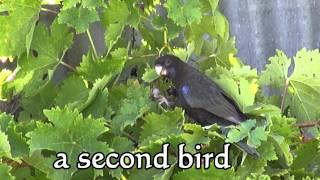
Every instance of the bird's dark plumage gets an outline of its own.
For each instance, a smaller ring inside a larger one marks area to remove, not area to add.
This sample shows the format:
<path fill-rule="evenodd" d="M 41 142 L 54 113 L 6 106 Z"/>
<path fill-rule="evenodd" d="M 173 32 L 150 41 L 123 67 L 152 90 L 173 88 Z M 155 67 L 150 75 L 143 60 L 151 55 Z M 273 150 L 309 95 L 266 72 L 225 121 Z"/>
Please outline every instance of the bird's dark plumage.
<path fill-rule="evenodd" d="M 169 55 L 165 55 L 156 60 L 155 65 L 158 73 L 165 76 L 171 80 L 175 86 L 177 92 L 177 96 L 175 100 L 175 105 L 184 108 L 187 114 L 196 122 L 204 126 L 216 123 L 220 125 L 233 125 L 238 124 L 246 119 L 246 117 L 238 108 L 235 102 L 230 98 L 227 95 L 218 85 L 193 67 L 185 63 L 175 56 Z"/>
<path fill-rule="evenodd" d="M 184 108 L 187 115 L 197 123 L 203 126 L 210 125 L 216 123 L 223 126 L 232 125 L 236 125 L 247 119 L 245 115 L 240 111 L 236 104 L 217 84 L 201 73 L 198 70 L 182 61 L 177 57 L 170 55 L 166 55 L 157 59 L 155 63 L 155 68 L 157 73 L 166 77 L 171 80 L 175 87 L 174 90 L 170 89 L 171 94 L 175 97 L 173 104 L 180 107 Z M 254 157 L 260 157 L 259 153 L 253 148 L 249 147 L 245 142 L 238 142 L 236 145 Z M 223 127 L 221 129 L 222 133 L 226 135 L 229 130 Z"/>

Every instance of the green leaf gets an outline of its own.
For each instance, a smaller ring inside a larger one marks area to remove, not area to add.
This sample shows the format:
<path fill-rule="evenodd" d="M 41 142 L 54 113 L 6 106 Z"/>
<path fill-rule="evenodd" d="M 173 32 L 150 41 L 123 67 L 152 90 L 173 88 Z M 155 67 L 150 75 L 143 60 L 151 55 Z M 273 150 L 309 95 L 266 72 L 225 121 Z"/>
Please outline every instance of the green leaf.
<path fill-rule="evenodd" d="M 226 141 L 229 142 L 233 143 L 238 142 L 242 140 L 249 135 L 250 132 L 252 128 L 256 125 L 256 121 L 254 120 L 249 120 L 242 122 L 239 126 L 235 126 L 235 128 L 231 129 L 228 133 Z"/>
<path fill-rule="evenodd" d="M 209 0 L 209 1 L 211 8 L 212 13 L 214 13 L 216 10 L 218 6 L 219 2 L 219 0 Z"/>
<path fill-rule="evenodd" d="M 89 93 L 89 89 L 87 88 L 86 87 L 84 82 L 80 77 L 76 76 L 70 76 L 64 81 L 62 85 L 56 98 L 55 99 L 56 105 L 63 107 L 68 104 L 71 107 L 77 107 L 87 99 L 88 99 Z"/>
<path fill-rule="evenodd" d="M 55 20 L 49 30 L 44 24 L 40 24 L 36 26 L 32 42 L 30 48 L 34 51 L 33 55 L 28 56 L 24 55 L 20 57 L 18 63 L 20 67 L 16 69 L 17 73 L 15 78 L 12 82 L 8 82 L 5 86 L 6 91 L 12 90 L 15 94 L 20 92 L 24 89 L 24 96 L 28 97 L 37 95 L 41 91 L 48 85 L 52 77 L 53 72 L 59 63 L 60 56 L 62 52 L 70 47 L 72 43 L 73 35 L 69 32 L 67 27 L 63 25 L 59 25 Z"/>
<path fill-rule="evenodd" d="M 217 76 L 213 69 L 209 69 L 211 70 L 206 71 L 207 76 L 208 76 L 214 81 L 235 101 L 242 112 L 249 106 L 253 105 L 255 100 L 255 96 L 258 90 L 258 85 L 255 79 L 250 80 L 243 77 L 236 76 L 230 77 L 230 73 L 229 75 L 224 74 L 220 74 L 217 78 Z M 240 73 L 243 71 L 234 71 L 234 73 Z"/>
<path fill-rule="evenodd" d="M 127 5 L 125 1 L 118 0 L 108 1 L 108 6 L 104 14 L 103 23 L 105 23 L 105 25 L 116 24 L 114 23 L 124 24 L 127 20 L 127 19 L 130 14 Z"/>
<path fill-rule="evenodd" d="M 261 141 L 266 141 L 267 139 L 267 135 L 265 131 L 265 127 L 257 127 L 249 134 L 248 139 L 248 144 L 249 146 L 257 148 L 258 147 L 261 145 Z"/>
<path fill-rule="evenodd" d="M 199 1 L 194 0 L 180 1 L 172 0 L 168 0 L 166 5 L 168 12 L 168 17 L 174 21 L 177 25 L 179 25 L 183 27 L 194 22 L 199 23 L 202 17 L 201 8 L 200 10 L 200 5 Z"/>
<path fill-rule="evenodd" d="M 18 129 L 15 122 L 14 121 L 13 116 L 5 114 L 6 113 L 1 113 L 0 116 L 0 133 L 4 133 L 7 137 L 7 140 L 9 144 L 5 145 L 6 144 L 0 145 L 0 150 L 1 148 L 1 147 L 5 149 L 10 150 L 10 156 L 7 157 L 17 158 L 15 159 L 21 158 L 25 156 L 29 153 L 29 148 L 27 144 L 26 139 Z M 4 143 L 5 142 L 2 136 L 2 143 Z M 0 154 L 4 154 L 2 153 L 0 153 Z"/>
<path fill-rule="evenodd" d="M 88 53 L 88 55 L 83 57 L 83 59 L 80 65 L 77 69 L 77 71 L 80 75 L 84 76 L 84 78 L 92 82 L 93 82 L 97 79 L 102 78 L 105 76 L 114 76 L 120 73 L 124 67 L 124 65 L 126 61 L 126 59 L 117 59 L 111 58 L 113 59 L 106 59 L 108 58 L 102 59 L 94 60 L 91 53 Z"/>
<path fill-rule="evenodd" d="M 318 175 L 320 175 L 320 167 L 318 166 L 317 166 L 319 161 L 320 161 L 320 145 L 319 141 L 315 140 L 313 140 L 313 141 L 306 144 L 301 144 L 296 151 L 296 155 L 297 157 L 295 158 L 291 167 L 294 169 L 302 169 L 306 171 L 313 172 L 317 172 Z"/>
<path fill-rule="evenodd" d="M 75 165 L 77 161 L 78 155 L 82 152 L 87 152 L 91 154 L 95 152 L 102 152 L 107 153 L 111 150 L 106 143 L 97 140 L 98 136 L 109 130 L 104 126 L 104 122 L 100 119 L 84 118 L 76 111 L 71 111 L 67 109 L 63 109 L 55 108 L 57 109 L 45 110 L 44 113 L 48 119 L 52 124 L 46 123 L 38 123 L 37 128 L 33 131 L 26 135 L 31 139 L 28 141 L 30 145 L 30 152 L 33 153 L 38 150 L 49 150 L 57 152 L 64 152 L 68 154 L 69 163 L 73 165 L 70 169 L 57 172 L 66 177 L 70 178 L 72 174 L 76 171 Z"/>
<path fill-rule="evenodd" d="M 248 177 L 253 176 L 261 174 L 265 171 L 265 167 L 267 166 L 267 161 L 261 158 L 259 159 L 254 159 L 251 157 L 247 157 L 244 162 L 239 168 L 237 171 L 237 176 L 240 176 L 240 179 L 250 178 Z"/>
<path fill-rule="evenodd" d="M 270 64 L 267 64 L 266 66 L 266 70 L 262 71 L 262 75 L 260 76 L 260 80 L 259 80 L 262 85 L 270 85 L 273 87 L 279 88 L 283 88 L 285 85 L 286 80 L 288 76 L 288 69 L 291 63 L 291 61 L 284 53 L 284 52 L 277 50 L 276 53 L 276 55 L 270 58 L 269 57 Z"/>
<path fill-rule="evenodd" d="M 278 155 L 278 157 L 282 159 L 284 162 L 286 166 L 290 166 L 292 164 L 293 160 L 293 156 L 291 150 L 290 152 L 290 147 L 288 143 L 286 141 L 284 137 L 277 135 L 274 134 L 270 136 L 273 141 L 275 144 L 276 151 Z"/>
<path fill-rule="evenodd" d="M 98 91 L 96 97 L 92 102 L 91 104 L 86 107 L 83 111 L 84 116 L 88 116 L 90 115 L 95 118 L 100 118 L 104 117 L 107 119 L 108 119 L 106 115 L 110 109 L 111 108 L 105 105 L 108 104 L 108 97 L 109 93 L 107 89 L 102 90 L 104 91 Z"/>
<path fill-rule="evenodd" d="M 194 124 L 184 124 L 183 129 L 185 132 L 186 133 L 182 134 L 182 138 L 186 141 L 186 150 L 189 152 L 191 152 L 195 153 L 195 149 L 194 148 L 196 144 L 209 144 L 210 140 L 207 136 L 205 131 L 200 125 Z"/>
<path fill-rule="evenodd" d="M 320 74 L 319 70 L 320 66 L 320 54 L 318 50 L 310 51 L 305 50 L 307 49 L 303 49 L 298 52 L 294 59 L 295 67 L 294 71 L 290 77 L 289 82 L 287 104 L 290 107 L 292 115 L 296 117 L 300 121 L 313 121 L 319 117 L 320 107 L 320 102 L 316 99 L 320 99 Z"/>
<path fill-rule="evenodd" d="M 259 146 L 258 150 L 261 155 L 262 158 L 268 161 L 271 161 L 278 160 L 278 158 L 276 152 L 275 147 L 273 143 L 270 143 L 271 139 L 268 139 L 268 141 L 263 141 L 261 145 L 262 146 Z"/>
<path fill-rule="evenodd" d="M 41 6 L 41 0 L 5 0 L 2 5 L 8 12 L 10 16 L 0 16 L 0 22 L 1 26 L 0 31 L 0 45 L 1 43 L 0 52 L 0 57 L 5 56 L 17 56 L 29 48 L 30 44 L 30 40 L 34 26 L 38 18 Z"/>
<path fill-rule="evenodd" d="M 105 36 L 105 41 L 108 48 L 108 52 L 110 52 L 112 48 L 117 42 L 120 38 L 122 34 L 122 32 L 124 29 L 124 25 L 119 23 L 115 23 L 117 24 L 113 24 L 109 25 Z"/>
<path fill-rule="evenodd" d="M 142 80 L 143 80 L 148 83 L 150 83 L 157 79 L 159 76 L 156 72 L 154 68 L 146 68 L 145 71 L 144 75 L 143 73 Z"/>
<path fill-rule="evenodd" d="M 174 23 L 171 19 L 168 19 L 164 16 L 157 16 L 152 19 L 152 23 L 155 29 L 157 29 L 159 31 L 163 31 L 163 29 L 167 29 L 168 32 L 167 33 L 168 35 L 167 36 L 168 40 L 172 40 L 178 37 L 181 32 L 181 30 L 179 26 Z"/>
<path fill-rule="evenodd" d="M 267 65 L 266 69 L 263 73 L 261 77 L 260 82 L 265 85 L 270 85 L 274 87 L 279 88 L 282 92 L 284 88 L 287 85 L 287 97 L 285 102 L 285 106 L 290 108 L 290 114 L 298 119 L 298 121 L 312 121 L 319 117 L 320 105 L 319 101 L 315 100 L 320 98 L 320 74 L 318 70 L 320 67 L 320 54 L 318 50 L 310 51 L 305 50 L 307 49 L 301 49 L 294 58 L 294 70 L 290 77 L 288 77 L 288 69 L 290 65 L 290 60 L 281 51 L 277 51 L 277 56 L 270 58 L 271 64 Z"/>
<path fill-rule="evenodd" d="M 226 27 L 228 27 L 227 22 L 224 16 L 218 11 L 217 10 L 214 14 L 213 18 L 214 22 L 215 30 L 220 37 L 223 38 L 227 35 L 228 35 L 229 32 L 227 32 L 228 28 Z"/>
<path fill-rule="evenodd" d="M 181 133 L 182 132 L 181 128 L 184 121 L 184 117 L 182 108 L 177 108 L 173 111 L 170 111 L 159 114 L 153 113 L 148 114 L 144 117 L 145 123 L 142 127 L 142 129 L 139 140 L 142 142 L 147 139 L 153 136 L 153 138 L 157 137 L 158 140 L 161 137 L 166 137 L 170 135 L 176 135 Z"/>
<path fill-rule="evenodd" d="M 292 141 L 299 141 L 298 139 L 300 135 L 300 130 L 296 125 L 296 119 L 292 118 L 290 118 L 276 114 L 278 115 L 274 115 L 270 118 L 272 122 L 271 129 L 271 131 L 286 138 L 286 139 L 288 143 L 292 143 Z"/>
<path fill-rule="evenodd" d="M 104 0 L 82 0 L 82 6 L 90 9 L 92 8 L 96 8 L 104 6 Z"/>
<path fill-rule="evenodd" d="M 89 27 L 90 24 L 94 22 L 99 20 L 99 17 L 95 9 L 92 10 L 87 8 L 80 7 L 78 8 L 73 8 L 63 10 L 59 13 L 58 20 L 60 24 L 66 24 L 70 27 L 74 27 L 77 32 L 78 33 L 82 33 L 86 31 Z"/>
<path fill-rule="evenodd" d="M 7 135 L 3 132 L 0 132 L 0 157 L 7 157 L 11 158 L 11 150 Z"/>
<path fill-rule="evenodd" d="M 110 145 L 111 148 L 115 150 L 114 151 L 120 154 L 127 152 L 130 152 L 134 150 L 134 146 L 133 142 L 132 142 L 126 138 L 118 136 L 117 135 L 114 139 L 113 137 L 112 143 Z M 110 173 L 112 177 L 120 179 L 123 171 L 123 169 L 121 168 L 116 168 L 118 169 L 111 170 Z"/>
<path fill-rule="evenodd" d="M 121 132 L 125 127 L 129 126 L 133 126 L 136 122 L 136 120 L 140 117 L 146 112 L 147 112 L 150 107 L 151 103 L 149 97 L 149 92 L 150 92 L 149 88 L 144 87 L 139 84 L 137 83 L 139 82 L 132 82 L 130 86 L 129 85 L 126 94 L 126 98 L 117 103 L 120 103 L 120 107 L 116 113 L 116 115 L 112 120 L 112 131 L 117 134 Z"/>
<path fill-rule="evenodd" d="M 0 176 L 2 179 L 9 180 L 13 180 L 15 179 L 10 172 L 12 168 L 12 167 L 5 164 L 0 164 Z"/>
<path fill-rule="evenodd" d="M 120 38 L 123 30 L 127 22 L 127 20 L 130 14 L 127 5 L 125 1 L 116 0 L 112 1 L 109 1 L 109 3 L 108 7 L 105 11 L 103 18 L 103 23 L 108 31 L 105 34 L 105 41 L 108 48 L 108 53 L 110 52 L 112 48 L 117 42 Z"/>

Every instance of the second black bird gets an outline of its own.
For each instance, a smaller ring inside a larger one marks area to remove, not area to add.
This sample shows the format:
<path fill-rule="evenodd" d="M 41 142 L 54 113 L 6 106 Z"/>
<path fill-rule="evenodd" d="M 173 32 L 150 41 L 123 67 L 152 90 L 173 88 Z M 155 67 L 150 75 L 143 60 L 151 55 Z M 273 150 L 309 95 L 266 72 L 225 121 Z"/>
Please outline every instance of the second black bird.
<path fill-rule="evenodd" d="M 178 106 L 183 108 L 188 116 L 197 123 L 203 126 L 211 125 L 215 123 L 222 126 L 235 125 L 239 124 L 248 118 L 241 112 L 236 104 L 217 84 L 201 73 L 195 68 L 185 63 L 175 56 L 169 55 L 164 55 L 156 60 L 155 65 L 155 69 L 158 74 L 167 77 L 175 85 L 173 93 L 175 97 L 172 103 L 174 106 Z M 252 156 L 259 157 L 259 153 L 254 149 L 250 147 L 244 142 L 239 142 L 235 144 Z M 228 129 L 222 127 L 221 129 L 223 134 L 227 133 Z"/>
<path fill-rule="evenodd" d="M 164 76 L 171 80 L 175 86 L 176 92 L 175 106 L 179 106 L 185 109 L 186 113 L 195 121 L 203 126 L 210 125 L 216 123 L 220 125 L 235 125 L 247 119 L 246 117 L 239 109 L 236 104 L 217 84 L 201 73 L 198 70 L 182 61 L 177 57 L 170 55 L 165 55 L 156 60 L 155 65 L 156 72 L 160 75 Z"/>

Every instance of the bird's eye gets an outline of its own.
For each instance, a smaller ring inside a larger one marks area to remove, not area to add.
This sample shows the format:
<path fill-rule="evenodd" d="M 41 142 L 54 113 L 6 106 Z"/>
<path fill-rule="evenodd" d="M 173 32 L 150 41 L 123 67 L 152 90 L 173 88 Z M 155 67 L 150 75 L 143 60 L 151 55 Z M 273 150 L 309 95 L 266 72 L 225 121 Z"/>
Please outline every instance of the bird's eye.
<path fill-rule="evenodd" d="M 168 66 L 172 63 L 168 60 L 165 61 L 165 66 Z"/>

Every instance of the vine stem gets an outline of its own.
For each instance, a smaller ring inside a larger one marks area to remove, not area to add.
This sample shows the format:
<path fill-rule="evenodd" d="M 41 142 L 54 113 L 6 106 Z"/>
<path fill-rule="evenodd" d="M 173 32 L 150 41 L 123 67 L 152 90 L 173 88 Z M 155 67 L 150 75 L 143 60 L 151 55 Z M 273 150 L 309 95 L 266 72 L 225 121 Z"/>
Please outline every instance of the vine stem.
<path fill-rule="evenodd" d="M 320 121 L 313 121 L 311 122 L 301 123 L 297 123 L 296 126 L 300 128 L 306 128 L 311 127 L 320 126 Z"/>
<path fill-rule="evenodd" d="M 285 83 L 285 86 L 282 94 L 281 107 L 281 113 L 285 112 L 284 111 L 285 102 L 287 94 L 287 92 L 289 84 L 289 79 L 287 79 Z"/>
<path fill-rule="evenodd" d="M 91 34 L 89 29 L 87 29 L 86 32 L 89 40 L 92 48 L 95 56 L 97 60 L 98 56 L 95 45 L 94 44 Z"/>
<path fill-rule="evenodd" d="M 59 63 L 71 70 L 75 72 L 76 72 L 76 69 L 70 65 L 62 61 Z"/>

